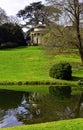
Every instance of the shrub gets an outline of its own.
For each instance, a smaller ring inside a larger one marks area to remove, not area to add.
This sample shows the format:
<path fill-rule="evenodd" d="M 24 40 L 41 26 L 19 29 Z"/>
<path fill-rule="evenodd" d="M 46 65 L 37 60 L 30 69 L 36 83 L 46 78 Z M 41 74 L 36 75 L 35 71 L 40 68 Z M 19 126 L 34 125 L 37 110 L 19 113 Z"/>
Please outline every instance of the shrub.
<path fill-rule="evenodd" d="M 65 62 L 61 63 L 59 63 L 52 66 L 52 68 L 51 68 L 49 73 L 50 77 L 57 78 L 57 79 L 61 79 L 70 80 L 72 77 L 72 72 L 71 68 L 72 68 L 70 64 Z"/>
<path fill-rule="evenodd" d="M 28 85 L 30 83 L 27 81 L 23 84 Z"/>
<path fill-rule="evenodd" d="M 16 84 L 21 85 L 23 84 L 22 81 L 20 81 Z"/>
<path fill-rule="evenodd" d="M 62 86 L 50 86 L 49 89 L 49 93 L 55 96 L 62 97 L 70 97 L 71 93 L 71 91 L 72 91 L 70 86 L 64 86 L 60 85 Z"/>

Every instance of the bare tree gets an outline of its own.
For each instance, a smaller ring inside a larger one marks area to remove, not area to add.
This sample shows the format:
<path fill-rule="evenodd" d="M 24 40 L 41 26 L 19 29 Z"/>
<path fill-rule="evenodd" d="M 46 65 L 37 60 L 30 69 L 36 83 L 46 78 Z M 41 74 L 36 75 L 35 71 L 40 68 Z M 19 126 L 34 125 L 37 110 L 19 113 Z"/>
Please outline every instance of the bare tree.
<path fill-rule="evenodd" d="M 70 0 L 72 1 L 68 0 L 67 0 L 67 4 L 68 6 L 64 8 L 66 12 L 67 10 L 68 14 L 68 15 L 70 19 L 73 23 L 74 28 L 76 31 L 77 41 L 78 42 L 74 45 L 78 48 L 82 63 L 83 65 L 83 46 L 80 32 L 80 26 L 81 18 L 80 20 L 81 16 L 83 10 L 82 9 L 81 2 L 80 4 L 79 0 Z"/>
<path fill-rule="evenodd" d="M 83 22 L 83 1 L 81 0 L 45 0 L 47 1 L 53 6 L 55 6 L 60 9 L 61 9 L 62 13 L 63 11 L 62 16 L 59 20 L 63 21 L 63 25 L 68 24 L 66 23 L 70 24 L 71 22 L 72 27 L 74 30 L 76 34 L 76 42 L 74 42 L 74 46 L 77 47 L 77 48 L 79 52 L 79 54 L 83 65 L 83 44 L 82 37 L 80 32 L 81 30 L 81 26 Z M 61 22 L 60 23 L 61 25 Z"/>
<path fill-rule="evenodd" d="M 16 16 L 9 16 L 9 20 L 8 18 L 9 22 L 10 23 L 14 23 L 15 25 L 15 23 L 19 25 L 20 25 L 20 21 L 22 21 Z"/>
<path fill-rule="evenodd" d="M 8 20 L 8 16 L 7 16 L 5 11 L 1 8 L 0 9 L 0 24 L 6 23 Z"/>

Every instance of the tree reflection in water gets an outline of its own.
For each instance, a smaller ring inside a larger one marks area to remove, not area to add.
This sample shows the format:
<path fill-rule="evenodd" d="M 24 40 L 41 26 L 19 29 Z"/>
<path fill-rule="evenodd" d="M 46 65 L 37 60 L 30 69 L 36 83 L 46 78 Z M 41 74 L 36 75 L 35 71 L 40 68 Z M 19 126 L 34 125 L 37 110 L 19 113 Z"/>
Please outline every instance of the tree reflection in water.
<path fill-rule="evenodd" d="M 59 99 L 54 96 L 53 96 L 49 94 L 42 94 L 35 92 L 34 93 L 28 92 L 23 92 L 5 91 L 0 91 L 0 127 L 5 127 L 17 125 L 28 124 L 44 122 L 50 121 L 54 121 L 58 120 L 74 118 L 79 117 L 83 117 L 83 94 L 82 92 L 81 96 L 72 96 L 68 99 L 69 98 L 63 99 L 63 100 L 59 98 Z"/>

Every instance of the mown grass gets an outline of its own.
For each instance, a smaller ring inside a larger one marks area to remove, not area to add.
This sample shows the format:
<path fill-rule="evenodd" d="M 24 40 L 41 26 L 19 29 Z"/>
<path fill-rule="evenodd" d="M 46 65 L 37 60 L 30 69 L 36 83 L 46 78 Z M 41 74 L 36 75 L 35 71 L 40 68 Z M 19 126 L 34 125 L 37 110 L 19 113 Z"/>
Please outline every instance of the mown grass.
<path fill-rule="evenodd" d="M 2 86 L 1 84 L 0 89 L 7 90 L 19 91 L 30 92 L 34 92 L 45 93 L 49 93 L 49 86 L 47 85 L 42 85 L 44 86 L 40 85 L 14 85 L 10 86 L 12 85 L 7 86 L 9 85 L 4 85 Z"/>
<path fill-rule="evenodd" d="M 47 55 L 43 49 L 41 48 L 43 47 L 35 46 L 29 46 L 29 47 L 13 49 L 3 50 L 0 51 L 0 82 L 13 81 L 15 82 L 20 81 L 52 81 L 56 81 L 60 82 L 60 80 L 56 80 L 49 77 L 49 70 L 52 65 L 62 61 L 66 61 L 70 63 L 73 67 L 73 72 L 74 80 L 70 82 L 72 83 L 79 80 L 81 78 L 83 78 L 83 67 L 79 65 L 81 64 L 79 56 L 76 54 L 68 54 L 54 55 L 56 56 L 51 55 Z M 62 81 L 65 82 L 67 81 Z"/>
<path fill-rule="evenodd" d="M 35 81 L 38 80 L 36 81 L 46 80 L 44 79 L 48 80 L 50 79 L 48 75 L 49 60 L 50 62 L 49 58 L 45 57 L 44 53 L 43 55 L 43 50 L 39 47 L 28 47 L 26 48 L 16 49 L 4 51 L 0 51 L 0 81 L 28 81 L 26 80 L 31 81 Z"/>
<path fill-rule="evenodd" d="M 83 119 L 74 119 L 72 120 L 66 120 L 54 122 L 46 123 L 38 124 L 34 125 L 30 125 L 18 126 L 16 127 L 4 128 L 5 129 L 1 128 L 0 130 L 83 130 Z"/>

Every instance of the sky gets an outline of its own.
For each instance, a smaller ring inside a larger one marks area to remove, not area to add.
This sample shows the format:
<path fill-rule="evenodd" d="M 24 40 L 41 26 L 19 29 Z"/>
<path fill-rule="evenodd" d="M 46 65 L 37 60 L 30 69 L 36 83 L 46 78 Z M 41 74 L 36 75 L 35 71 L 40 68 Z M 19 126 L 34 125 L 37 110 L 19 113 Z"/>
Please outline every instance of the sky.
<path fill-rule="evenodd" d="M 15 16 L 18 12 L 19 10 L 24 9 L 25 6 L 30 4 L 31 3 L 41 1 L 45 1 L 43 0 L 0 0 L 0 7 L 5 10 L 6 14 L 9 16 Z"/>
<path fill-rule="evenodd" d="M 24 9 L 25 6 L 30 4 L 31 3 L 41 1 L 44 3 L 45 0 L 0 0 L 0 7 L 5 10 L 8 16 L 13 16 L 11 15 L 15 16 L 18 12 L 19 10 Z M 83 0 L 78 0 L 82 2 L 83 2 Z"/>

